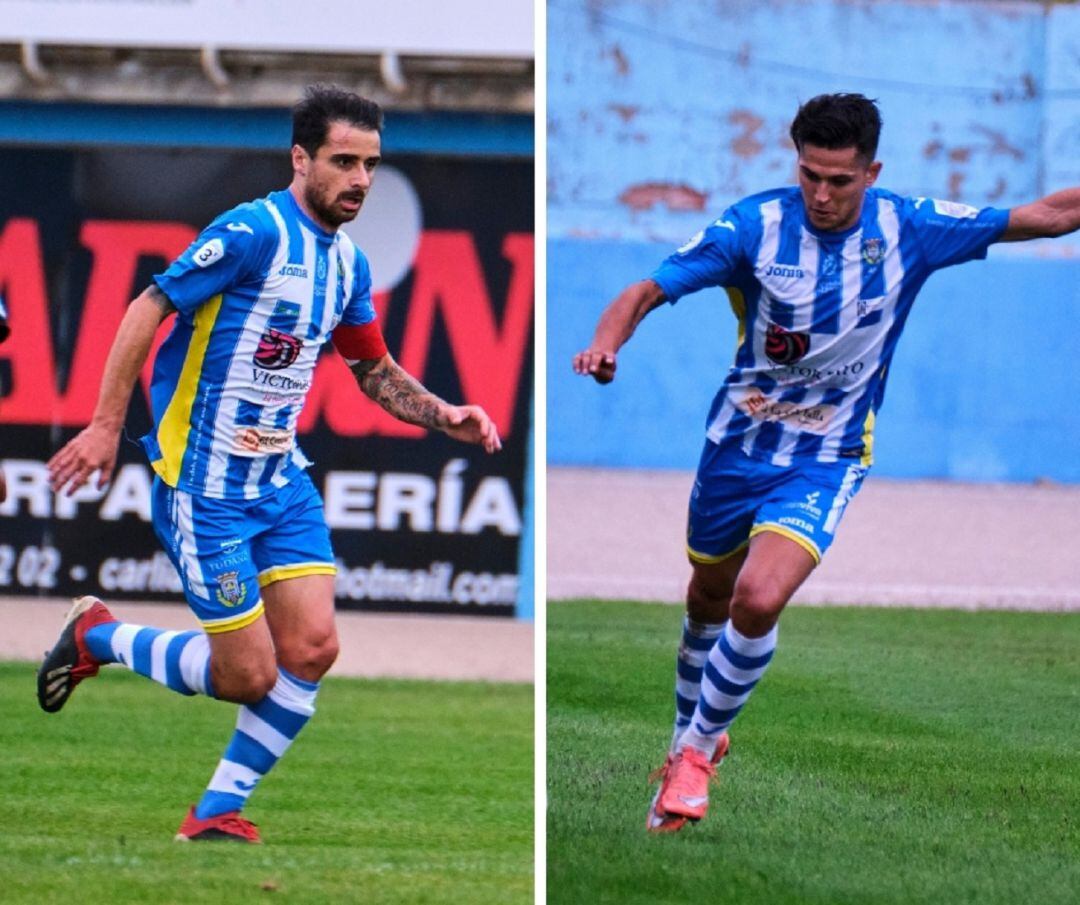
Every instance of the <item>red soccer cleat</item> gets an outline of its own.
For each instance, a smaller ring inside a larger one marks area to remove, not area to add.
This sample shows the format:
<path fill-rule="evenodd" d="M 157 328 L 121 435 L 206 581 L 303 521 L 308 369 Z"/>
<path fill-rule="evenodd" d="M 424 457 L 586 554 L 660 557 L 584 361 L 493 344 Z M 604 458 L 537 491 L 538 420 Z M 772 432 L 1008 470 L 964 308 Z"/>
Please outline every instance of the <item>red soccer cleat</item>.
<path fill-rule="evenodd" d="M 191 806 L 175 837 L 175 841 L 229 841 L 261 845 L 262 841 L 255 824 L 242 817 L 240 811 L 232 811 L 201 820 L 195 816 L 195 807 Z"/>
<path fill-rule="evenodd" d="M 730 741 L 728 734 L 724 731 L 718 739 L 716 749 L 710 761 L 704 763 L 704 792 L 691 793 L 691 800 L 695 800 L 704 794 L 705 802 L 703 808 L 699 803 L 695 811 L 701 811 L 698 816 L 681 812 L 672 812 L 664 809 L 661 802 L 668 793 L 675 779 L 675 763 L 683 760 L 682 756 L 669 752 L 663 766 L 654 771 L 649 777 L 650 783 L 660 779 L 661 784 L 650 805 L 646 825 L 649 832 L 660 833 L 677 832 L 683 828 L 687 820 L 699 820 L 707 809 L 707 787 L 709 778 L 715 774 L 715 768 L 729 751 Z M 699 755 L 698 759 L 704 760 L 704 756 L 694 749 L 688 749 Z M 684 766 L 680 768 L 686 776 L 687 768 Z"/>
<path fill-rule="evenodd" d="M 87 630 L 98 625 L 117 621 L 101 601 L 94 596 L 84 596 L 75 600 L 56 643 L 46 656 L 37 674 L 37 693 L 39 705 L 48 713 L 58 712 L 65 704 L 75 688 L 82 680 L 96 676 L 101 665 L 88 650 L 84 640 Z"/>

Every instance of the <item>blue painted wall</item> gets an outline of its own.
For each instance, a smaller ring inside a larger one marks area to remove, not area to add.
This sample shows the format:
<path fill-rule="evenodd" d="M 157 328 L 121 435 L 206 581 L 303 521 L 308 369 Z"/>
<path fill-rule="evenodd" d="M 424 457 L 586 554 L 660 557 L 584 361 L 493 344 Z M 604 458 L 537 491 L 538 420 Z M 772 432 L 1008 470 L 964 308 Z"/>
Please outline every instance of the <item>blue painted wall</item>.
<path fill-rule="evenodd" d="M 569 356 L 587 344 L 601 309 L 625 284 L 648 275 L 656 263 L 734 200 L 757 190 L 794 181 L 794 154 L 786 130 L 799 102 L 819 93 L 849 89 L 878 97 L 886 121 L 879 156 L 886 164 L 879 184 L 896 191 L 1009 208 L 1080 180 L 1080 8 L 1022 3 L 850 2 L 846 0 L 726 0 L 708 5 L 662 0 L 550 0 L 549 9 L 548 459 L 553 463 L 692 469 L 699 454 L 707 405 L 731 363 L 736 326 L 721 290 L 703 292 L 652 314 L 621 355 L 616 383 L 604 388 L 570 374 Z M 898 350 L 877 434 L 877 474 L 901 477 L 944 477 L 971 480 L 1080 480 L 1080 371 L 1070 350 L 1080 343 L 1080 242 L 1067 240 L 994 247 L 988 260 L 935 274 L 921 295 Z"/>

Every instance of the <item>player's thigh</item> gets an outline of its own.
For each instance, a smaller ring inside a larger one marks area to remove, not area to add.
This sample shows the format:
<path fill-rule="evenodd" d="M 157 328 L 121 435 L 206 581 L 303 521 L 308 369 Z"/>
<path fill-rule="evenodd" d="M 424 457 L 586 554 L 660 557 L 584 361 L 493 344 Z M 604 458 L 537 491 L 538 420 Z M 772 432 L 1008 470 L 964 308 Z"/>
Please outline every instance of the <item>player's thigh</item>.
<path fill-rule="evenodd" d="M 321 500 L 310 480 L 305 475 L 288 485 L 273 501 L 267 501 L 270 526 L 252 542 L 269 627 L 280 665 L 304 679 L 316 681 L 329 667 L 337 655 L 337 637 L 334 619 L 334 560 Z"/>
<path fill-rule="evenodd" d="M 301 646 L 321 646 L 336 638 L 333 576 L 316 574 L 280 580 L 263 587 L 267 623 L 276 648 L 280 652 Z"/>
<path fill-rule="evenodd" d="M 240 628 L 208 633 L 211 655 L 211 678 L 215 694 L 219 698 L 246 703 L 253 703 L 263 698 L 275 684 L 277 675 L 277 659 L 267 620 L 261 615 L 257 620 Z"/>
<path fill-rule="evenodd" d="M 749 544 L 747 554 L 735 582 L 732 603 L 733 616 L 738 611 L 759 616 L 778 616 L 791 597 L 816 567 L 818 561 L 803 545 L 780 533 L 767 530 L 754 534 Z"/>

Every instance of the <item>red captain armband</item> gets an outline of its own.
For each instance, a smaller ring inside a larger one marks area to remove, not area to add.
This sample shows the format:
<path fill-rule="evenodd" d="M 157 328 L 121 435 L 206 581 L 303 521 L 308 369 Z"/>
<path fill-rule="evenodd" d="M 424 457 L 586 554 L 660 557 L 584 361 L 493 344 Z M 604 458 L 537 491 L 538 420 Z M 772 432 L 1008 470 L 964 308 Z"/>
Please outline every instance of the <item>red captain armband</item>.
<path fill-rule="evenodd" d="M 372 321 L 361 326 L 344 325 L 339 326 L 332 332 L 332 342 L 340 354 L 350 362 L 381 359 L 388 351 L 377 321 Z"/>

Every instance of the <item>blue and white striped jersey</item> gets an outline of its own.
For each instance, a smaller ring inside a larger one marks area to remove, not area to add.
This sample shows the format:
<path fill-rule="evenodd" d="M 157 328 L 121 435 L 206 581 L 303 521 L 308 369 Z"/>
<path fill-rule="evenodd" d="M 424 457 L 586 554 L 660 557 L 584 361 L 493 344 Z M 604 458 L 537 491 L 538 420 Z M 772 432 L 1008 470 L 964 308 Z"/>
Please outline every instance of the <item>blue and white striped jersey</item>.
<path fill-rule="evenodd" d="M 1007 224 L 1008 210 L 983 209 L 927 198 L 905 198 L 873 187 L 866 192 L 860 221 L 844 232 L 819 232 L 808 222 L 798 186 L 757 194 L 739 202 L 662 263 L 652 276 L 670 302 L 710 285 L 724 287 L 740 323 L 735 361 L 714 400 L 707 419 L 707 436 L 715 442 L 737 440 L 748 455 L 782 466 L 800 458 L 828 462 L 854 457 L 870 465 L 874 419 L 883 398 L 887 369 L 915 296 L 933 270 L 985 256 L 988 246 L 1000 237 Z"/>
<path fill-rule="evenodd" d="M 294 440 L 297 419 L 311 383 L 318 353 L 337 324 L 360 325 L 374 321 L 369 265 L 360 250 L 342 232 L 328 233 L 306 216 L 287 189 L 233 209 L 219 216 L 165 272 L 153 278 L 178 311 L 173 329 L 156 356 L 150 390 L 154 427 L 142 440 L 155 472 L 170 486 L 212 498 L 257 499 L 283 486 L 310 464 Z"/>

